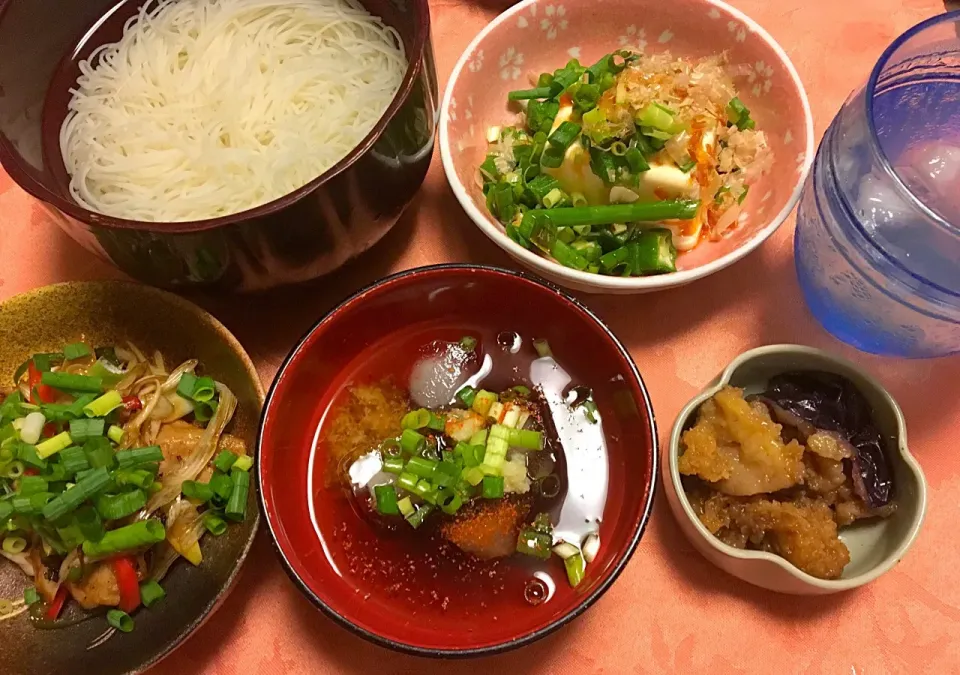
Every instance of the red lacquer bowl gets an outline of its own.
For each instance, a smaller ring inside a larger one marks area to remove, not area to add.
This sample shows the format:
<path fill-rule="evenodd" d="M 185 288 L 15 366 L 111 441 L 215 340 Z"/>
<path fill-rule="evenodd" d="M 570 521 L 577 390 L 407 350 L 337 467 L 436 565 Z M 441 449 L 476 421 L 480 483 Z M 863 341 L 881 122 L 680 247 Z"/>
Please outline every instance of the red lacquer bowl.
<path fill-rule="evenodd" d="M 628 352 L 603 323 L 576 300 L 552 286 L 520 273 L 489 267 L 443 265 L 418 269 L 391 276 L 353 295 L 320 320 L 299 343 L 282 366 L 267 399 L 259 437 L 258 479 L 263 513 L 284 566 L 296 585 L 318 608 L 345 627 L 378 644 L 406 652 L 430 656 L 472 656 L 508 650 L 537 640 L 581 614 L 612 584 L 636 548 L 651 512 L 658 458 L 654 416 L 647 390 Z M 372 358 L 381 363 L 390 341 L 407 339 L 412 331 L 452 330 L 478 324 L 548 339 L 558 361 L 571 372 L 586 373 L 602 415 L 608 450 L 609 487 L 600 533 L 601 549 L 578 588 L 559 588 L 548 601 L 534 607 L 520 600 L 514 612 L 494 603 L 465 617 L 449 615 L 449 609 L 417 609 L 408 599 L 371 585 L 369 568 L 352 569 L 346 561 L 358 545 L 387 546 L 368 524 L 342 505 L 347 500 L 342 491 L 324 486 L 325 446 L 317 441 L 320 424 L 334 400 Z M 344 535 L 344 528 L 364 530 Z"/>

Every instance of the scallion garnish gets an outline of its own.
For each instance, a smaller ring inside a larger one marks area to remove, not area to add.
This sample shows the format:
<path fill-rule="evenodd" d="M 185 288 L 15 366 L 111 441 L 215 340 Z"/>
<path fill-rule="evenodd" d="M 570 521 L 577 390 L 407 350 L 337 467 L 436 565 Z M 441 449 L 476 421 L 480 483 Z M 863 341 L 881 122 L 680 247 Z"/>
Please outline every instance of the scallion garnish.
<path fill-rule="evenodd" d="M 224 512 L 226 518 L 233 521 L 238 522 L 243 521 L 245 517 L 247 506 L 247 500 L 249 491 L 250 477 L 249 472 L 239 471 L 232 471 L 230 476 L 232 484 L 232 490 Z"/>
<path fill-rule="evenodd" d="M 87 557 L 100 557 L 131 550 L 146 546 L 151 546 L 164 540 L 166 535 L 164 525 L 157 519 L 147 519 L 116 529 L 106 532 L 99 542 L 85 541 L 82 546 L 83 552 Z"/>
<path fill-rule="evenodd" d="M 374 494 L 376 505 L 378 512 L 384 515 L 400 515 L 397 493 L 393 485 L 387 484 L 385 485 L 378 485 L 374 487 Z"/>
<path fill-rule="evenodd" d="M 141 601 L 145 607 L 150 608 L 166 596 L 165 592 L 158 582 L 151 579 L 140 584 Z"/>
<path fill-rule="evenodd" d="M 115 390 L 111 390 L 97 398 L 82 408 L 84 415 L 91 418 L 100 417 L 104 417 L 117 408 L 123 405 L 123 399 L 119 392 Z"/>
<path fill-rule="evenodd" d="M 75 360 L 92 354 L 90 348 L 85 344 L 81 342 L 67 344 L 63 350 L 63 356 L 66 361 Z"/>
<path fill-rule="evenodd" d="M 41 383 L 63 391 L 74 392 L 86 392 L 99 393 L 103 391 L 103 383 L 102 378 L 94 376 L 83 375 L 71 373 L 46 371 L 41 374 Z"/>
<path fill-rule="evenodd" d="M 134 627 L 134 620 L 124 611 L 116 609 L 112 609 L 107 612 L 107 621 L 109 625 L 118 630 L 125 633 L 128 633 L 132 631 Z"/>

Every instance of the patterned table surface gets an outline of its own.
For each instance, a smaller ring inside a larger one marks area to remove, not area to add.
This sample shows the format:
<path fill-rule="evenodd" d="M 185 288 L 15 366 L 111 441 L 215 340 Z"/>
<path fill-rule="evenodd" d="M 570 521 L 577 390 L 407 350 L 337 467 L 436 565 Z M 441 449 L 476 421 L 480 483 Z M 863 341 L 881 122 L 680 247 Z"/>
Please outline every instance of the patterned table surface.
<path fill-rule="evenodd" d="M 531 647 L 477 662 L 442 663 L 393 654 L 353 636 L 321 615 L 289 583 L 263 535 L 259 538 L 237 588 L 221 609 L 196 635 L 152 672 L 160 674 L 429 673 L 464 674 L 478 671 L 583 675 L 669 673 L 783 673 L 868 675 L 960 672 L 960 586 L 953 575 L 960 566 L 960 548 L 947 530 L 960 519 L 956 490 L 960 494 L 960 452 L 954 434 L 960 434 L 960 358 L 910 362 L 869 357 L 845 348 L 820 329 L 803 305 L 792 265 L 792 217 L 764 246 L 734 267 L 686 288 L 649 296 L 585 299 L 627 344 L 651 391 L 663 440 L 680 408 L 731 359 L 744 350 L 764 344 L 794 342 L 826 348 L 848 356 L 872 370 L 897 397 L 907 416 L 912 450 L 922 464 L 930 485 L 929 511 L 919 540 L 901 565 L 862 590 L 825 598 L 794 598 L 768 593 L 721 573 L 699 556 L 680 534 L 661 495 L 642 543 L 616 585 L 581 619 Z M 267 383 L 290 346 L 319 316 L 349 292 L 391 272 L 435 262 L 466 261 L 510 266 L 507 258 L 475 228 L 459 208 L 446 183 L 437 153 L 422 192 L 398 226 L 374 250 L 329 280 L 249 298 L 211 297 L 194 298 L 226 323 L 249 350 Z M 764 25 L 791 56 L 808 90 L 819 135 L 850 91 L 864 80 L 879 53 L 898 33 L 944 9 L 939 0 L 732 0 L 734 4 Z M 77 246 L 48 221 L 32 200 L 0 172 L 0 299 L 45 284 L 66 280 L 118 277 L 118 273 Z M 442 85 L 471 37 L 509 3 L 504 0 L 432 0 L 433 36 Z"/>

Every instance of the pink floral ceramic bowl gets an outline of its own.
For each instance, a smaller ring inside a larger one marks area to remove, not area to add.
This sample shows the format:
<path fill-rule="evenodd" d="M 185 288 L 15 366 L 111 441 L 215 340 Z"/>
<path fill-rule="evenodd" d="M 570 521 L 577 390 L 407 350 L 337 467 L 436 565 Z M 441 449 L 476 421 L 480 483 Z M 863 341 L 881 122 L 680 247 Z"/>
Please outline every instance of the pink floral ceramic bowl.
<path fill-rule="evenodd" d="M 639 293 L 686 284 L 730 265 L 757 247 L 781 225 L 796 203 L 813 158 L 814 142 L 812 118 L 807 97 L 796 71 L 781 47 L 762 27 L 741 12 L 719 0 L 673 0 L 667 3 L 651 0 L 523 0 L 496 18 L 471 42 L 455 66 L 441 105 L 440 142 L 443 165 L 450 185 L 464 209 L 485 234 L 519 262 L 556 283 L 585 292 L 612 293 Z M 486 134 L 489 127 L 515 123 L 518 114 L 507 105 L 507 92 L 528 87 L 530 75 L 559 69 L 572 57 L 587 65 L 618 48 L 652 53 L 668 50 L 674 55 L 695 58 L 727 52 L 732 69 L 740 73 L 735 82 L 759 129 L 765 130 L 774 156 L 773 168 L 751 188 L 736 228 L 719 242 L 704 242 L 679 257 L 676 272 L 657 276 L 628 278 L 597 275 L 570 269 L 528 251 L 507 237 L 502 226 L 489 214 L 477 176 L 488 147 Z"/>

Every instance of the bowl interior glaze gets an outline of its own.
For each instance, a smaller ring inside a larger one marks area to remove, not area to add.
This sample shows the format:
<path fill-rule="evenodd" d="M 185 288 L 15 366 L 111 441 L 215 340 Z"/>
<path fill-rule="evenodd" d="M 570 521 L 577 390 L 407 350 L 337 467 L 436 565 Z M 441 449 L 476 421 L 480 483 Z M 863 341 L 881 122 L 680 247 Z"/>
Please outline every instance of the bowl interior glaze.
<path fill-rule="evenodd" d="M 608 330 L 582 306 L 557 290 L 523 275 L 493 268 L 438 265 L 392 276 L 354 295 L 321 320 L 287 358 L 269 395 L 259 439 L 260 461 L 258 471 L 264 513 L 286 569 L 304 594 L 337 622 L 382 645 L 418 654 L 463 656 L 503 650 L 535 640 L 579 614 L 609 586 L 632 554 L 650 513 L 657 463 L 655 426 L 647 392 L 629 356 Z M 319 480 L 311 492 L 308 477 L 324 469 L 313 464 L 318 428 L 332 401 L 369 350 L 417 327 L 478 323 L 548 339 L 561 364 L 569 363 L 571 372 L 593 372 L 592 386 L 604 416 L 609 453 L 610 486 L 601 529 L 601 554 L 589 568 L 586 582 L 577 590 L 539 605 L 494 618 L 483 612 L 466 621 L 451 622 L 421 613 L 412 621 L 410 606 L 378 592 L 363 600 L 360 585 L 346 570 L 338 569 L 326 551 L 341 544 L 323 535 L 308 502 L 312 498 L 318 511 L 342 497 L 340 491 L 324 488 Z"/>
<path fill-rule="evenodd" d="M 0 376 L 4 380 L 3 390 L 10 391 L 14 370 L 33 353 L 59 351 L 65 343 L 82 340 L 94 346 L 131 341 L 147 354 L 160 349 L 167 364 L 177 364 L 188 358 L 199 358 L 206 372 L 228 385 L 238 398 L 238 411 L 228 431 L 242 438 L 253 453 L 257 422 L 265 393 L 252 363 L 236 339 L 211 315 L 175 295 L 130 282 L 66 282 L 38 289 L 0 303 Z M 201 545 L 204 559 L 199 568 L 178 561 L 164 580 L 167 601 L 135 614 L 136 629 L 128 635 L 116 635 L 100 646 L 87 651 L 87 646 L 108 627 L 100 615 L 68 628 L 42 631 L 33 627 L 25 614 L 2 624 L 3 647 L 0 651 L 0 672 L 54 675 L 69 672 L 86 672 L 101 675 L 140 672 L 175 648 L 212 613 L 230 589 L 253 540 L 260 517 L 254 490 L 250 493 L 247 520 L 220 537 L 205 537 Z M 15 566 L 0 559 L 0 598 L 21 598 L 29 579 Z M 84 615 L 75 605 L 65 619 Z"/>

